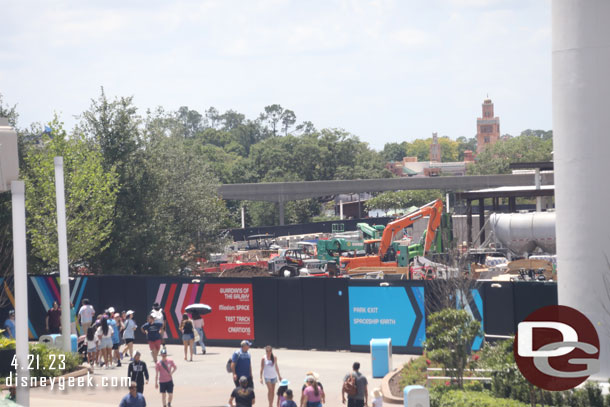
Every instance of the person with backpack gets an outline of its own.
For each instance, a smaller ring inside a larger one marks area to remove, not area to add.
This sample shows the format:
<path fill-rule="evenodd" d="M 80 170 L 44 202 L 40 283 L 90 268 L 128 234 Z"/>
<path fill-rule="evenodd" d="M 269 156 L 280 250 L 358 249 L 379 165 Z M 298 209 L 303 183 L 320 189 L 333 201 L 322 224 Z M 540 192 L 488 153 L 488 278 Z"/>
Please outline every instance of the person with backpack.
<path fill-rule="evenodd" d="M 161 332 L 163 325 L 155 321 L 153 316 L 149 314 L 148 318 L 148 322 L 144 324 L 141 328 L 142 333 L 147 334 L 147 339 L 152 356 L 155 363 L 157 362 L 157 356 L 159 352 L 161 345 Z"/>
<path fill-rule="evenodd" d="M 368 383 L 366 377 L 359 372 L 360 366 L 360 362 L 354 362 L 353 367 L 353 371 L 349 373 L 345 376 L 341 392 L 343 405 L 346 401 L 345 395 L 347 394 L 347 407 L 363 407 L 368 405 L 368 388 L 367 390 Z"/>
<path fill-rule="evenodd" d="M 168 358 L 166 349 L 162 349 L 160 352 L 161 358 L 155 365 L 156 371 L 155 384 L 155 388 L 159 388 L 162 395 L 162 401 L 163 407 L 171 407 L 171 403 L 173 398 L 173 391 L 174 387 L 173 378 L 173 373 L 178 369 L 173 361 L 174 360 Z M 166 395 L 167 397 L 167 405 L 166 402 Z"/>
<path fill-rule="evenodd" d="M 251 358 L 248 351 L 251 344 L 248 340 L 241 341 L 241 348 L 233 353 L 231 360 L 231 369 L 233 376 L 233 380 L 236 388 L 240 386 L 239 378 L 243 376 L 248 379 L 248 387 L 253 389 L 253 379 L 251 362 Z"/>

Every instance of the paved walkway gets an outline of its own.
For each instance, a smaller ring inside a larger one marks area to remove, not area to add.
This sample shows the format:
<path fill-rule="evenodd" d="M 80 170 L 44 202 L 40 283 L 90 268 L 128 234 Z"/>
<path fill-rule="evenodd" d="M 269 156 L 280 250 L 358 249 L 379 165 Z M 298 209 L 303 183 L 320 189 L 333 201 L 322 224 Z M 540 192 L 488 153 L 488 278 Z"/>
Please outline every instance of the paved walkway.
<path fill-rule="evenodd" d="M 175 392 L 172 407 L 213 407 L 226 406 L 233 387 L 231 375 L 224 368 L 234 349 L 230 348 L 209 347 L 207 355 L 195 355 L 193 363 L 184 361 L 182 347 L 178 345 L 168 345 L 169 357 L 176 362 L 178 369 L 174 376 Z M 299 395 L 306 371 L 312 370 L 318 373 L 326 391 L 326 406 L 341 406 L 340 390 L 343 376 L 350 370 L 353 361 L 359 361 L 362 365 L 361 372 L 369 378 L 369 391 L 375 387 L 380 387 L 381 379 L 371 379 L 371 355 L 366 353 L 307 351 L 277 349 L 273 352 L 278 358 L 278 364 L 283 377 L 291 381 L 290 387 Z M 99 387 L 87 388 L 74 388 L 63 391 L 41 388 L 31 389 L 31 407 L 89 407 L 118 406 L 121 399 L 127 393 L 127 389 L 114 386 L 102 389 L 102 381 L 126 376 L 127 364 L 122 367 L 106 370 L 96 368 L 93 380 Z M 146 345 L 138 345 L 134 348 L 141 351 L 152 375 L 149 385 L 146 384 L 144 393 L 148 406 L 162 406 L 160 395 L 154 388 L 154 371 L 152 359 Z M 260 361 L 264 354 L 264 349 L 251 349 L 255 382 L 256 407 L 267 407 L 266 389 L 256 380 L 259 376 Z M 394 355 L 393 360 L 394 367 L 401 365 L 409 360 L 412 356 L 406 355 Z"/>

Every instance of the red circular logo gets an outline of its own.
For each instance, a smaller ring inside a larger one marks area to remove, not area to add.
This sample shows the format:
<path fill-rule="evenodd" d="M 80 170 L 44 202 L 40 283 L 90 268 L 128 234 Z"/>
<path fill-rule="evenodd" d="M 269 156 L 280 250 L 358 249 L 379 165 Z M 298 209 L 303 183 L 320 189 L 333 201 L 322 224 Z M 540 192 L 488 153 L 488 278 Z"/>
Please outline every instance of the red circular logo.
<path fill-rule="evenodd" d="M 594 326 L 584 314 L 570 307 L 553 305 L 541 308 L 535 311 L 519 324 L 513 347 L 514 356 L 519 369 L 526 379 L 536 386 L 549 391 L 561 391 L 573 388 L 584 382 L 590 375 L 599 371 L 599 352 L 600 346 L 598 334 Z"/>

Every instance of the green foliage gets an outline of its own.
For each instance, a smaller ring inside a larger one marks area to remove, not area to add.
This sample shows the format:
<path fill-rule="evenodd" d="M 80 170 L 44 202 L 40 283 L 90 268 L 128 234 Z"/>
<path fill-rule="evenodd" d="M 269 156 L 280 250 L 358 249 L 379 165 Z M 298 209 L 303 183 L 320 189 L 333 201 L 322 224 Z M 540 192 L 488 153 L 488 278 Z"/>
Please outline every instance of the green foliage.
<path fill-rule="evenodd" d="M 462 388 L 464 372 L 467 365 L 472 343 L 475 337 L 481 334 L 481 326 L 479 322 L 473 319 L 466 310 L 445 309 L 429 315 L 426 333 L 426 340 L 425 345 L 426 353 L 431 360 L 440 364 L 447 370 L 447 374 L 456 379 L 458 387 Z"/>
<path fill-rule="evenodd" d="M 401 373 L 400 388 L 410 385 L 421 385 L 425 386 L 427 382 L 427 372 L 428 364 L 429 360 L 422 356 L 412 359 L 403 366 Z"/>
<path fill-rule="evenodd" d="M 27 228 L 31 245 L 31 253 L 49 266 L 56 266 L 58 262 L 57 220 L 55 182 L 54 157 L 63 156 L 64 168 L 65 192 L 69 264 L 97 255 L 104 251 L 110 243 L 109 237 L 113 227 L 114 209 L 118 187 L 118 180 L 114 167 L 104 168 L 102 155 L 97 147 L 86 141 L 80 133 L 69 137 L 63 129 L 62 125 L 56 117 L 49 125 L 52 139 L 44 134 L 41 147 L 34 146 L 29 148 L 25 155 L 25 169 L 22 173 L 26 186 Z"/>
<path fill-rule="evenodd" d="M 10 339 L 6 337 L 5 337 L 4 334 L 0 335 L 0 350 L 6 350 L 15 349 L 16 343 L 15 339 Z"/>
<path fill-rule="evenodd" d="M 384 192 L 371 199 L 366 202 L 365 206 L 368 210 L 379 209 L 384 211 L 409 208 L 409 207 L 414 206 L 420 207 L 438 198 L 442 198 L 442 194 L 440 190 L 411 190 L 409 191 L 392 191 Z"/>
<path fill-rule="evenodd" d="M 451 389 L 446 391 L 439 389 L 439 390 L 431 392 L 431 407 L 528 407 L 528 405 L 519 401 L 494 397 L 486 392 L 472 391 L 463 391 Z"/>
<path fill-rule="evenodd" d="M 469 166 L 467 170 L 469 175 L 485 175 L 510 173 L 509 164 L 515 162 L 524 162 L 547 161 L 552 160 L 552 138 L 542 138 L 535 135 L 527 134 L 499 141 L 492 146 L 488 148 L 477 156 L 474 164 Z"/>
<path fill-rule="evenodd" d="M 29 347 L 29 358 L 33 361 L 30 365 L 31 369 L 29 371 L 30 377 L 57 377 L 76 370 L 81 363 L 81 359 L 80 355 L 76 353 L 66 352 L 56 348 L 49 347 L 43 344 L 31 344 Z M 61 365 L 65 360 L 65 369 L 60 370 Z"/>

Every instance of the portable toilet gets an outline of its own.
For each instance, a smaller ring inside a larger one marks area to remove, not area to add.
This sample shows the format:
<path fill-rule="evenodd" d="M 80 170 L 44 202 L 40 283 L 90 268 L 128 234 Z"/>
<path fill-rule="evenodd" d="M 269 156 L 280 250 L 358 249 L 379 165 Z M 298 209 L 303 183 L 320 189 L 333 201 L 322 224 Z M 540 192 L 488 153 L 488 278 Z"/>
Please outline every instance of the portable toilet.
<path fill-rule="evenodd" d="M 372 362 L 372 376 L 375 378 L 382 378 L 392 370 L 392 347 L 391 338 L 373 338 L 370 342 L 370 347 Z"/>

